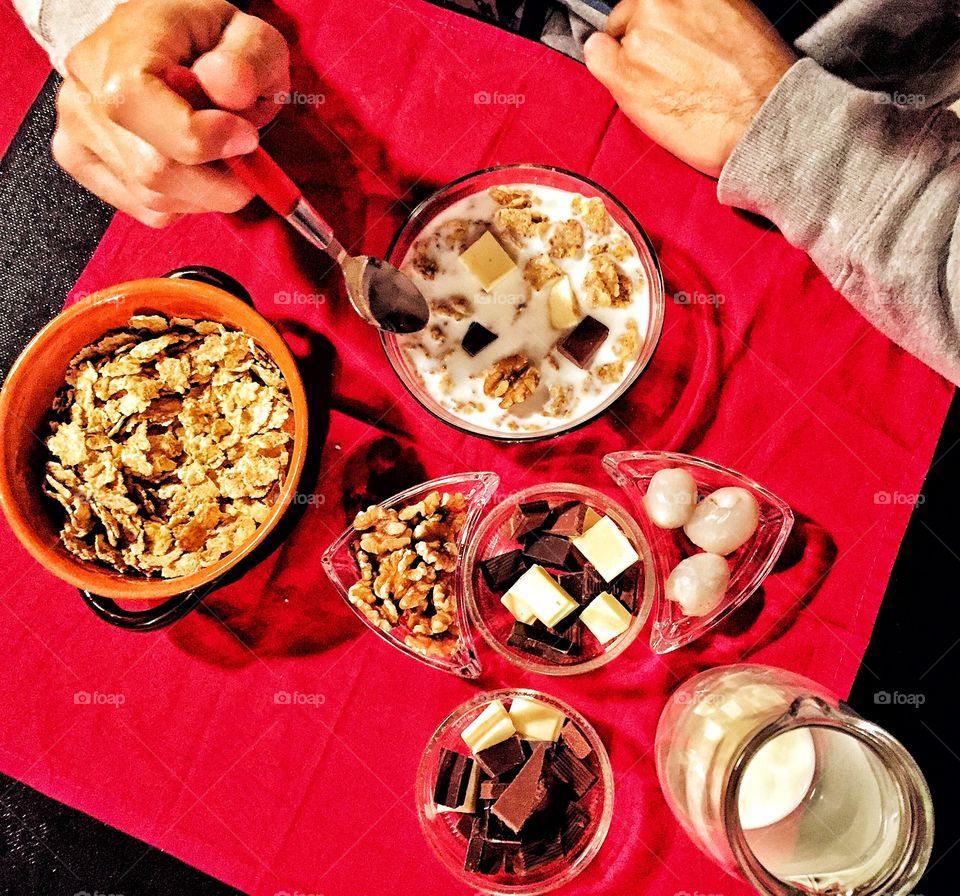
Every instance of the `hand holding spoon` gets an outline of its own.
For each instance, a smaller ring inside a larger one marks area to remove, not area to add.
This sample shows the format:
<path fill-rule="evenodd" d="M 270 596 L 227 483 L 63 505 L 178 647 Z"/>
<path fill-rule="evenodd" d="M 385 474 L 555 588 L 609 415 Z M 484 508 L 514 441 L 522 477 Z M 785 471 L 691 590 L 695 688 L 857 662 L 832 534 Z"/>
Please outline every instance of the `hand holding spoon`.
<path fill-rule="evenodd" d="M 252 190 L 306 239 L 329 255 L 341 268 L 350 302 L 359 315 L 366 321 L 381 330 L 398 333 L 417 332 L 425 327 L 429 318 L 429 309 L 422 294 L 407 276 L 385 261 L 364 255 L 350 256 L 336 238 L 331 227 L 304 197 L 298 187 L 261 146 L 249 154 L 225 159 L 226 165 Z M 179 67 L 169 70 L 165 79 L 168 85 L 196 109 L 211 105 L 199 81 L 190 69 Z"/>

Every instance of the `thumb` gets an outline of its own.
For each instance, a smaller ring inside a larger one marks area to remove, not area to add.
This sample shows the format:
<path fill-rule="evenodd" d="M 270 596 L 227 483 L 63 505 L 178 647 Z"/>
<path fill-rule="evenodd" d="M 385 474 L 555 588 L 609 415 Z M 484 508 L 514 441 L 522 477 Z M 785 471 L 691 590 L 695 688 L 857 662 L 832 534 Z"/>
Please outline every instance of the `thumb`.
<path fill-rule="evenodd" d="M 603 32 L 594 32 L 584 44 L 584 54 L 586 66 L 593 76 L 609 89 L 615 84 L 621 44 L 616 39 Z"/>
<path fill-rule="evenodd" d="M 288 48 L 281 34 L 266 22 L 253 16 L 237 13 L 227 25 L 217 46 L 200 56 L 192 67 L 207 94 L 220 108 L 235 111 L 259 127 L 274 117 L 286 97 L 290 85 Z"/>

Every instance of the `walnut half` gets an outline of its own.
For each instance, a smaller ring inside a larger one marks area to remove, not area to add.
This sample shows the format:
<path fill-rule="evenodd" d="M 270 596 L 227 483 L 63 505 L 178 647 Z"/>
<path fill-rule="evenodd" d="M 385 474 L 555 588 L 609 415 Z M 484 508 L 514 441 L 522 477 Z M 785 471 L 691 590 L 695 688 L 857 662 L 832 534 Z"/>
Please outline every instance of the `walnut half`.
<path fill-rule="evenodd" d="M 540 381 L 540 372 L 524 354 L 515 354 L 501 359 L 486 371 L 483 388 L 486 395 L 499 399 L 499 407 L 505 411 L 527 399 L 538 389 Z"/>

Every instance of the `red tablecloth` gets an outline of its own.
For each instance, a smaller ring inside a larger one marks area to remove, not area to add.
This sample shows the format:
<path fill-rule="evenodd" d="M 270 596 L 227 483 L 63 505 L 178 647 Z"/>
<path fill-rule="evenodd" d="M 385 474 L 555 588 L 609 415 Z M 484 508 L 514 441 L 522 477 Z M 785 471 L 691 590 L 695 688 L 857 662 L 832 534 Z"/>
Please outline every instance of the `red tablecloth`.
<path fill-rule="evenodd" d="M 443 429 L 409 398 L 388 369 L 375 334 L 347 310 L 323 261 L 276 221 L 254 211 L 232 220 L 210 215 L 157 234 L 118 216 L 78 285 L 77 293 L 193 262 L 220 266 L 248 285 L 260 309 L 289 332 L 314 395 L 316 495 L 294 532 L 267 560 L 168 631 L 146 635 L 120 632 L 95 619 L 73 592 L 30 561 L 4 526 L 0 534 L 0 623 L 5 654 L 0 673 L 0 770 L 162 848 L 252 894 L 466 894 L 433 859 L 418 829 L 411 788 L 420 750 L 441 718 L 478 686 L 422 667 L 363 631 L 323 577 L 319 555 L 357 505 L 423 479 L 469 469 L 495 469 L 507 490 L 558 478 L 597 484 L 614 494 L 599 465 L 605 451 L 642 447 L 687 451 L 727 464 L 757 479 L 791 503 L 799 519 L 780 572 L 767 581 L 761 599 L 711 640 L 658 659 L 641 640 L 605 670 L 560 682 L 524 675 L 483 650 L 484 686 L 526 684 L 570 700 L 596 724 L 609 748 L 616 773 L 616 813 L 607 845 L 569 892 L 672 894 L 696 891 L 740 896 L 750 891 L 712 866 L 677 829 L 660 796 L 650 755 L 656 720 L 668 692 L 679 680 L 709 665 L 747 658 L 790 667 L 846 694 L 859 665 L 915 495 L 919 490 L 953 390 L 873 330 L 779 234 L 716 204 L 714 183 L 686 168 L 638 134 L 581 66 L 546 49 L 416 1 L 357 0 L 349 7 L 289 0 L 265 12 L 295 40 L 295 86 L 300 95 L 324 100 L 290 107 L 265 141 L 330 218 L 349 246 L 381 253 L 413 198 L 475 167 L 518 161 L 556 163 L 588 175 L 614 191 L 640 217 L 661 254 L 669 291 L 722 297 L 716 302 L 669 303 L 661 347 L 639 385 L 606 417 L 572 436 L 539 445 L 501 448 Z M 300 705 L 277 704 L 278 691 L 322 696 Z M 497 93 L 520 95 L 522 105 L 481 101 Z"/>

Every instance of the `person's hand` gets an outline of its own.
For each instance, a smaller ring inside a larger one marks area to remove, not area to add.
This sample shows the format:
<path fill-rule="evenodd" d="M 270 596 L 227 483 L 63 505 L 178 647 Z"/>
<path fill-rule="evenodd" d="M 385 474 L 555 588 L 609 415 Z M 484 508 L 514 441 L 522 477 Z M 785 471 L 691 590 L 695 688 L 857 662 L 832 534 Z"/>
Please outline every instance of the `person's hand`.
<path fill-rule="evenodd" d="M 68 173 L 101 198 L 150 226 L 161 227 L 190 212 L 239 210 L 251 199 L 251 192 L 217 160 L 250 152 L 259 144 L 258 129 L 272 119 L 280 108 L 278 98 L 289 90 L 289 53 L 281 33 L 261 19 L 244 14 L 224 0 L 130 0 L 120 5 L 100 28 L 72 49 L 66 60 L 67 74 L 58 96 L 58 122 L 52 145 L 54 158 Z M 216 109 L 196 111 L 164 83 L 165 72 L 178 65 L 191 67 Z"/>
<path fill-rule="evenodd" d="M 797 58 L 769 22 L 749 0 L 622 0 L 610 15 L 606 33 L 595 34 L 585 43 L 585 61 L 590 71 L 607 88 L 626 115 L 655 141 L 689 164 L 710 176 L 717 176 L 770 92 Z"/>

